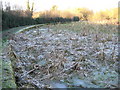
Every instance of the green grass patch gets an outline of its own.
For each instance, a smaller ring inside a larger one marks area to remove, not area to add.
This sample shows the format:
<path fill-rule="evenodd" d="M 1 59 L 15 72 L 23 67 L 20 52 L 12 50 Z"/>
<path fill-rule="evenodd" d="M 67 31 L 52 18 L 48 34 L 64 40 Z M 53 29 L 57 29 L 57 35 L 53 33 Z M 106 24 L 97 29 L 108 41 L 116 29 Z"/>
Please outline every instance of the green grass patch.
<path fill-rule="evenodd" d="M 16 83 L 15 85 L 14 73 L 11 65 L 11 61 L 7 60 L 9 61 L 2 61 L 2 88 L 17 88 Z"/>

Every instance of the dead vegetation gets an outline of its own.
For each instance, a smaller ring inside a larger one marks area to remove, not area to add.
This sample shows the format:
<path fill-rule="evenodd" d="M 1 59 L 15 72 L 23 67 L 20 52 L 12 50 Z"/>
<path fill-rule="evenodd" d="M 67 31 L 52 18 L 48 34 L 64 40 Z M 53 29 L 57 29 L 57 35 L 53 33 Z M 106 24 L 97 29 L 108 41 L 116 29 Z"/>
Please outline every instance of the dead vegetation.
<path fill-rule="evenodd" d="M 14 68 L 15 75 L 18 87 L 22 87 L 47 88 L 63 88 L 70 87 L 91 88 L 114 88 L 118 87 L 118 44 L 117 46 L 118 42 L 117 34 L 100 32 L 97 30 L 94 30 L 100 28 L 96 26 L 92 27 L 88 24 L 84 24 L 84 30 L 81 26 L 82 31 L 78 32 L 74 32 L 70 30 L 68 30 L 70 25 L 64 27 L 67 29 L 61 28 L 56 29 L 56 27 L 62 26 L 63 25 L 54 26 L 54 29 L 52 25 L 49 29 L 47 28 L 42 28 L 32 29 L 23 33 L 16 34 L 13 39 L 9 41 L 8 50 L 8 57 L 11 59 L 13 68 Z M 72 24 L 71 30 L 72 29 L 79 29 Z M 110 31 L 116 32 L 116 28 L 112 28 Z M 106 26 L 104 26 L 107 30 L 111 29 Z M 90 30 L 91 27 L 91 31 Z"/>

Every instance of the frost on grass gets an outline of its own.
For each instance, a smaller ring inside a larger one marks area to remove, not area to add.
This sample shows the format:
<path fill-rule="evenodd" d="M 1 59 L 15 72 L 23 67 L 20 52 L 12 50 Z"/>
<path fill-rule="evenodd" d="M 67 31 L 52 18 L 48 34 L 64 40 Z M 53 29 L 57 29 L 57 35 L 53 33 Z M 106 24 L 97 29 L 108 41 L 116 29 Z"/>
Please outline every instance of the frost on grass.
<path fill-rule="evenodd" d="M 118 71 L 117 67 L 118 61 L 117 57 L 118 55 L 117 35 L 113 34 L 100 33 L 96 32 L 88 33 L 87 32 L 83 33 L 74 32 L 66 30 L 54 30 L 50 29 L 48 32 L 48 29 L 31 29 L 33 30 L 26 31 L 23 33 L 16 34 L 13 39 L 9 41 L 8 50 L 8 55 L 12 62 L 15 73 L 16 80 L 19 87 L 34 87 L 39 88 L 43 87 L 50 88 L 59 88 L 74 87 L 89 88 L 93 88 L 106 87 L 104 88 L 118 87 Z"/>

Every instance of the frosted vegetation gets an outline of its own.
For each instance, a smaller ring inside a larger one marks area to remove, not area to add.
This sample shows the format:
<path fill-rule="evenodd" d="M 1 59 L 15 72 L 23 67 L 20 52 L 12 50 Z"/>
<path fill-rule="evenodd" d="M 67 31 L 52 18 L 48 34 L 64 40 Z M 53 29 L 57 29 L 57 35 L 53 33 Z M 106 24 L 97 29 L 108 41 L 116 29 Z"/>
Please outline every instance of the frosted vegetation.
<path fill-rule="evenodd" d="M 9 44 L 7 48 L 8 54 L 8 58 L 12 61 L 12 65 L 14 69 L 16 79 L 18 87 L 32 87 L 39 88 L 43 87 L 50 88 L 63 88 L 70 87 L 91 88 L 113 88 L 118 87 L 118 53 L 118 39 L 117 26 L 109 25 L 101 25 L 89 23 L 81 22 L 76 22 L 78 23 L 63 24 L 51 25 L 47 25 L 42 27 L 31 29 L 30 30 L 15 34 L 13 38 L 9 41 Z"/>

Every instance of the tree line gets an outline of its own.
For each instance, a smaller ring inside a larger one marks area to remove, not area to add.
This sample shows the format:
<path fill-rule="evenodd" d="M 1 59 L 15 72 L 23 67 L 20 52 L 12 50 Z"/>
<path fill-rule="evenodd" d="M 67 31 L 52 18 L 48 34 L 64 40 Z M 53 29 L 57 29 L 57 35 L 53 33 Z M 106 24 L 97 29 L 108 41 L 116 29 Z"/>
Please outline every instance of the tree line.
<path fill-rule="evenodd" d="M 50 17 L 52 18 L 48 17 L 41 17 L 34 19 L 30 17 L 25 16 L 27 17 L 24 16 L 16 15 L 11 12 L 2 11 L 2 30 L 9 29 L 10 28 L 22 26 L 26 25 L 41 24 L 51 23 L 55 24 L 59 22 L 62 23 L 64 23 L 74 21 L 79 21 L 79 18 L 77 17 L 73 17 L 72 19 L 70 18 L 56 17 Z"/>
<path fill-rule="evenodd" d="M 30 7 L 29 0 L 28 0 L 27 5 L 27 9 L 25 10 L 18 9 L 17 5 L 13 11 L 11 8 L 10 3 L 6 3 L 5 5 L 5 9 L 1 8 L 2 16 L 2 30 L 3 30 L 15 27 L 27 25 L 31 25 L 36 23 L 32 17 L 34 4 L 33 3 L 32 7 Z"/>
<path fill-rule="evenodd" d="M 39 24 L 52 23 L 54 24 L 59 23 L 64 23 L 73 21 L 77 21 L 81 20 L 86 21 L 98 21 L 105 20 L 117 22 L 118 20 L 118 8 L 114 8 L 109 10 L 97 12 L 95 14 L 93 11 L 86 8 L 77 8 L 72 10 L 62 11 L 58 10 L 58 8 L 55 4 L 52 8 L 51 6 L 51 9 L 46 11 L 42 11 L 38 13 L 38 17 L 35 17 L 34 10 L 34 4 L 33 2 L 31 6 L 30 7 L 30 3 L 29 0 L 26 3 L 26 5 L 27 9 L 25 10 L 18 9 L 16 5 L 16 7 L 13 11 L 13 8 L 12 10 L 10 4 L 6 4 L 5 7 L 5 9 L 2 8 L 1 10 L 2 14 L 2 30 L 5 30 L 10 28 L 22 26 L 27 25 Z"/>
<path fill-rule="evenodd" d="M 17 6 L 15 10 L 11 10 L 11 8 L 10 4 L 7 4 L 4 10 L 2 7 L 2 29 L 3 30 L 5 30 L 10 28 L 22 26 L 27 25 L 39 24 L 52 23 L 54 24 L 60 22 L 62 23 L 74 21 L 79 21 L 79 18 L 77 17 L 69 18 L 65 18 L 57 16 L 53 17 L 41 17 L 43 16 L 36 18 L 32 18 L 33 14 L 34 7 L 34 3 L 33 2 L 31 8 L 30 5 L 29 0 L 28 1 L 26 7 L 28 8 L 25 10 L 21 10 L 17 9 Z"/>
<path fill-rule="evenodd" d="M 113 8 L 105 10 L 98 11 L 96 12 L 92 12 L 94 11 L 87 9 L 89 8 L 80 8 L 70 9 L 62 11 L 58 10 L 56 5 L 55 5 L 49 10 L 33 14 L 33 16 L 34 18 L 39 17 L 37 18 L 42 17 L 54 17 L 58 16 L 56 17 L 72 18 L 76 17 L 80 19 L 78 20 L 89 21 L 105 21 L 118 22 L 118 14 L 119 16 L 118 12 L 118 8 Z M 39 15 L 36 15 L 37 14 Z M 75 19 L 76 21 L 76 18 Z"/>

